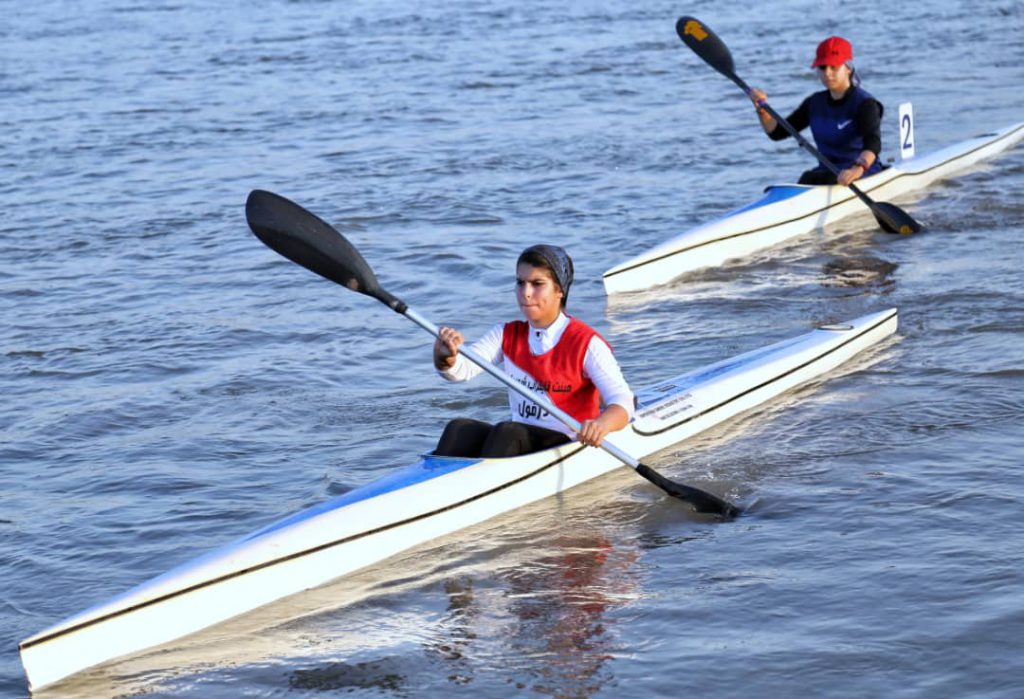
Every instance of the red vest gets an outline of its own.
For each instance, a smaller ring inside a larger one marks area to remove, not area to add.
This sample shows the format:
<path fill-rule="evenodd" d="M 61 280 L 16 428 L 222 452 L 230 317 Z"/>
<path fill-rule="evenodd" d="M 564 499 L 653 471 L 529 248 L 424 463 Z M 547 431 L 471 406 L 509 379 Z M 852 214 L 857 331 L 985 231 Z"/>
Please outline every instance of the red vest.
<path fill-rule="evenodd" d="M 558 407 L 579 421 L 597 418 L 600 414 L 600 393 L 592 381 L 583 375 L 583 364 L 589 343 L 595 335 L 604 341 L 598 333 L 582 322 L 570 317 L 569 322 L 555 347 L 539 356 L 532 355 L 529 345 L 530 326 L 524 321 L 509 322 L 504 326 L 502 349 L 505 356 L 532 380 L 527 387 L 538 392 L 543 392 Z M 517 416 L 523 421 L 536 421 L 528 416 Z"/>

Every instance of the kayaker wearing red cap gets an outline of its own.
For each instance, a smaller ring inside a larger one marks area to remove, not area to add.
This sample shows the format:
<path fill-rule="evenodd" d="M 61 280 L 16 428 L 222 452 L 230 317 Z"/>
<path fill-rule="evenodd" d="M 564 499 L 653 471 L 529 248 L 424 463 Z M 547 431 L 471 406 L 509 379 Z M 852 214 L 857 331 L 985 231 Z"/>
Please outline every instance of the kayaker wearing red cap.
<path fill-rule="evenodd" d="M 851 43 L 842 37 L 832 36 L 820 43 L 812 67 L 817 69 L 820 80 L 826 90 L 812 94 L 786 119 L 798 131 L 810 126 L 818 150 L 836 165 L 840 172 L 838 178 L 822 165 L 807 171 L 799 179 L 800 184 L 848 184 L 880 170 L 879 154 L 881 150 L 880 122 L 884 107 L 860 86 L 860 80 L 852 64 L 853 54 Z M 782 140 L 790 135 L 766 110 L 757 105 L 768 97 L 761 89 L 753 88 L 750 93 L 763 128 L 772 140 Z"/>
<path fill-rule="evenodd" d="M 525 320 L 496 325 L 471 346 L 476 353 L 503 367 L 508 376 L 542 395 L 582 424 L 578 435 L 537 405 L 509 389 L 510 419 L 493 425 L 473 419 L 458 418 L 448 423 L 434 453 L 447 456 L 496 457 L 516 456 L 569 442 L 574 437 L 586 445 L 599 446 L 607 434 L 624 428 L 633 416 L 634 397 L 607 342 L 590 327 L 564 313 L 568 292 L 573 280 L 573 262 L 563 248 L 551 245 L 533 245 L 518 257 L 516 269 L 516 297 Z M 466 381 L 483 371 L 458 352 L 464 336 L 457 330 L 442 326 L 433 349 L 433 363 L 441 376 L 450 381 Z"/>

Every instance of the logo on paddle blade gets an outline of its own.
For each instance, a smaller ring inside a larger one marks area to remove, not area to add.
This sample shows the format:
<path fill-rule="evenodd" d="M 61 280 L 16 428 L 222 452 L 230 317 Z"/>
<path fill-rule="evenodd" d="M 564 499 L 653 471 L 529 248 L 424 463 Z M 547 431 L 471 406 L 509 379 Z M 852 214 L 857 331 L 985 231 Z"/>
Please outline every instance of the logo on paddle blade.
<path fill-rule="evenodd" d="M 697 41 L 702 41 L 708 37 L 707 32 L 700 23 L 695 20 L 689 20 L 684 27 L 684 35 L 693 36 Z"/>

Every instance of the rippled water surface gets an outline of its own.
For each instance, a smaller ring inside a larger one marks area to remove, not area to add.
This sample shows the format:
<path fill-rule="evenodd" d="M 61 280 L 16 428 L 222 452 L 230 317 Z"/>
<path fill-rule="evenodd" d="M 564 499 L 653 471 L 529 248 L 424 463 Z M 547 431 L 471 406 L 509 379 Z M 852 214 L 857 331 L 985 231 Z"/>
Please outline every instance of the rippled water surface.
<path fill-rule="evenodd" d="M 578 263 L 570 308 L 609 337 L 636 387 L 832 322 L 893 305 L 902 310 L 899 336 L 843 370 L 656 457 L 664 473 L 726 495 L 749 508 L 735 524 L 706 522 L 625 469 L 355 576 L 212 629 L 191 644 L 131 661 L 48 694 L 67 697 L 446 697 L 450 696 L 1017 697 L 1023 684 L 1024 354 L 1024 148 L 899 203 L 929 227 L 915 237 L 889 237 L 865 214 L 737 265 L 699 273 L 648 293 L 606 299 L 600 273 L 691 226 L 754 200 L 765 184 L 793 179 L 811 160 L 792 143 L 763 138 L 746 97 L 677 41 L 673 22 L 683 12 L 705 19 L 730 45 L 738 73 L 786 112 L 818 85 L 807 67 L 818 39 L 837 32 L 853 40 L 866 87 L 886 103 L 886 156 L 894 155 L 897 104 L 914 102 L 919 154 L 1021 120 L 1024 4 L 1006 1 L 902 3 L 768 2 L 753 11 L 720 3 L 378 2 L 7 2 L 0 31 L 0 312 L 0 696 L 26 696 L 17 641 L 172 566 L 274 520 L 389 473 L 431 447 L 445 419 L 457 414 L 500 416 L 504 392 L 485 379 L 466 386 L 443 386 L 429 368 L 429 336 L 372 301 L 346 292 L 273 255 L 249 234 L 242 206 L 253 187 L 280 192 L 318 213 L 356 241 L 388 288 L 437 322 L 457 324 L 471 337 L 516 314 L 511 283 L 515 255 L 533 241 L 563 243 Z"/>

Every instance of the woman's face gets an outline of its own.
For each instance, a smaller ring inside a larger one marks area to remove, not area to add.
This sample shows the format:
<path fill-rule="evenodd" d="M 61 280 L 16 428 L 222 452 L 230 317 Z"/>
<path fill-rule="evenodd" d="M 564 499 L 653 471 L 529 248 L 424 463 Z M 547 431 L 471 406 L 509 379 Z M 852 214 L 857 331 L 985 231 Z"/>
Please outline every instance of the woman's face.
<path fill-rule="evenodd" d="M 557 318 L 560 311 L 563 292 L 554 279 L 550 271 L 545 268 L 531 266 L 524 262 L 517 265 L 516 284 L 516 292 L 517 300 L 524 317 L 533 327 L 547 328 Z"/>
<path fill-rule="evenodd" d="M 850 86 L 850 68 L 844 64 L 837 66 L 819 66 L 817 69 L 819 78 L 823 86 L 834 93 L 844 93 Z"/>

